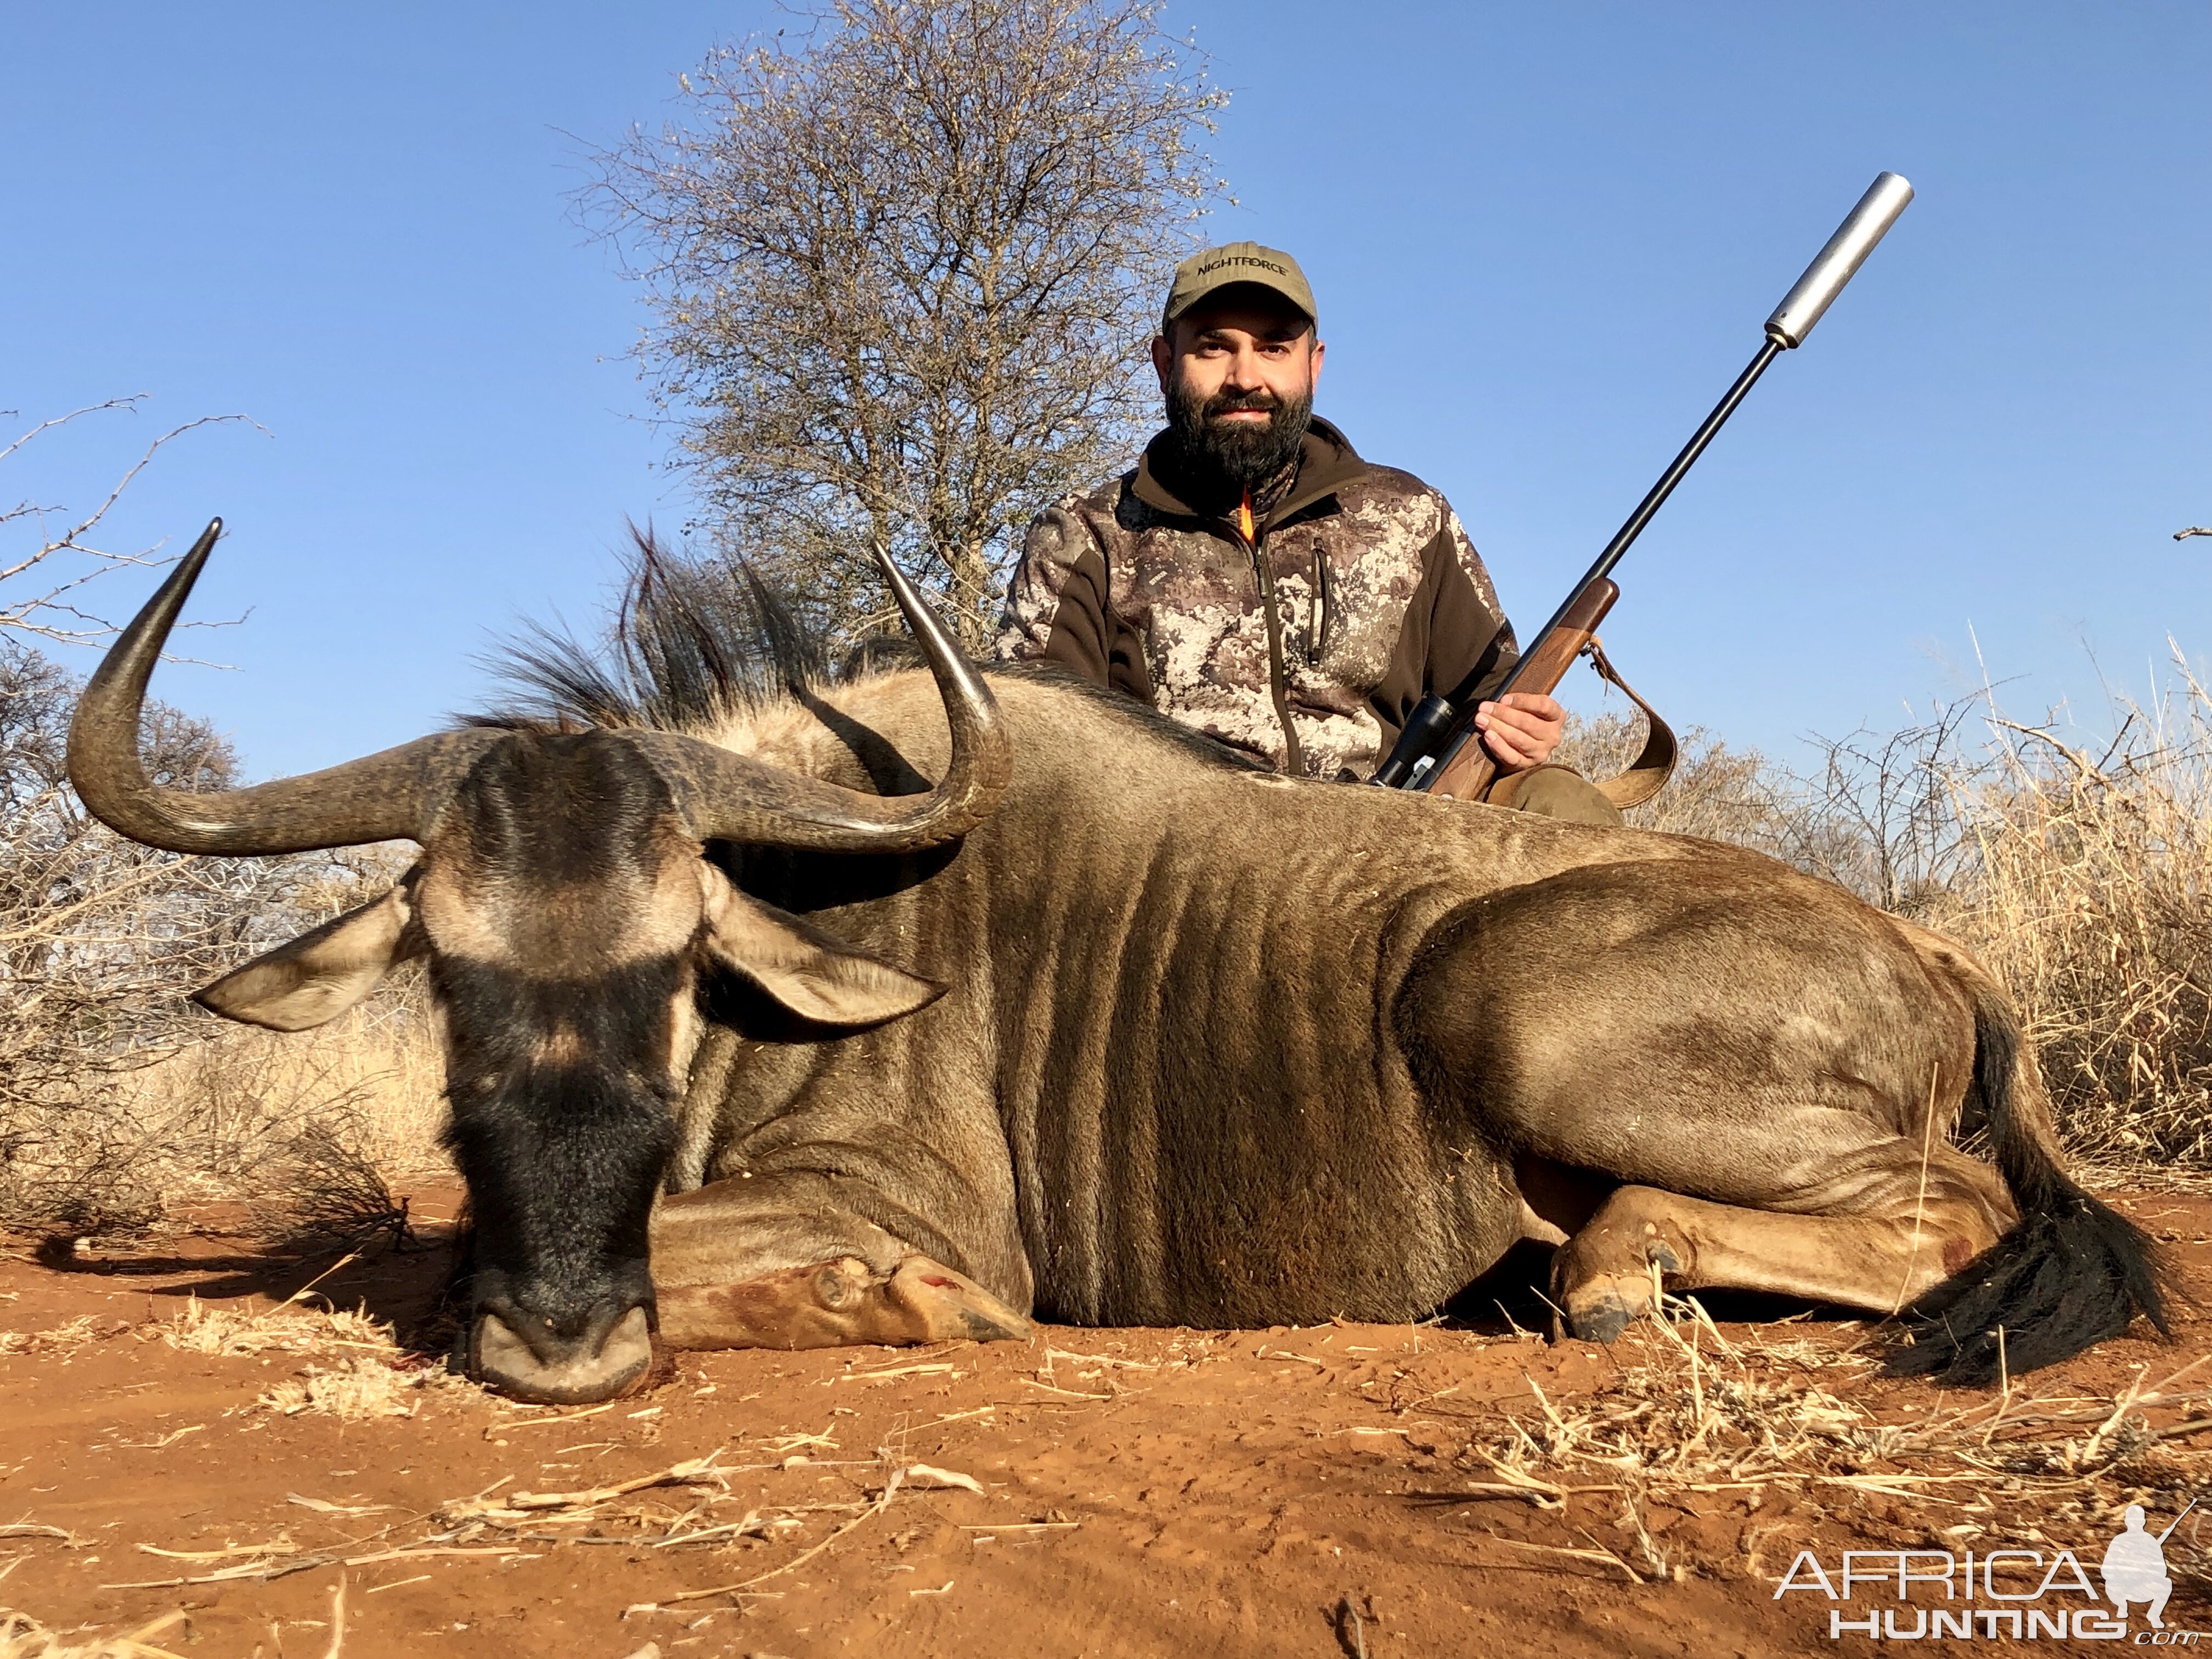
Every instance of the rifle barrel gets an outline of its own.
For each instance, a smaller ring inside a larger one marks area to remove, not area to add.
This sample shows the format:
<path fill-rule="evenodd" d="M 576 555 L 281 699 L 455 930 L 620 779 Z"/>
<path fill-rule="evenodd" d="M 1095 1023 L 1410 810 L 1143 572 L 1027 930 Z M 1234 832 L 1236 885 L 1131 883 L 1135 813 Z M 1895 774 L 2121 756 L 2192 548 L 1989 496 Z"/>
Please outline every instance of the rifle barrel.
<path fill-rule="evenodd" d="M 1770 337 L 1765 339 L 1757 353 L 1584 574 L 1576 582 L 1558 611 L 1532 639 L 1532 643 L 1557 627 L 1584 591 L 1609 574 L 1767 368 L 1785 346 Z M 1510 679 L 1501 690 L 1511 688 Z"/>
<path fill-rule="evenodd" d="M 1529 637 L 1528 648 L 1492 696 L 1511 692 L 1547 638 L 1561 629 L 1597 585 L 1604 581 L 1778 355 L 1799 345 L 1912 198 L 1912 187 L 1903 177 L 1887 172 L 1880 174 L 1769 319 L 1759 349 L 1541 629 Z M 1377 783 L 1427 792 L 1446 775 L 1452 761 L 1474 738 L 1474 708 L 1457 709 L 1432 696 L 1418 708 L 1373 779 Z M 1434 761 L 1425 774 L 1415 776 L 1422 758 Z"/>
<path fill-rule="evenodd" d="M 2197 1498 L 2192 1498 L 2190 1502 L 2166 1529 L 2157 1535 L 2157 1540 L 2161 1546 L 2179 1525 L 2180 1522 L 2197 1505 Z"/>

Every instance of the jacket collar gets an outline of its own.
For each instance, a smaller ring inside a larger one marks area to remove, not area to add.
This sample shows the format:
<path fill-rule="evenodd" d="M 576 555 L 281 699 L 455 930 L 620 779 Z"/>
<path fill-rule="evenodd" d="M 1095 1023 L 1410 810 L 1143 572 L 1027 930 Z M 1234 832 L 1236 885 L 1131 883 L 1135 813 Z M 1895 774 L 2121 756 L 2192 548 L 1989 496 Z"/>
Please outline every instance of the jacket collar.
<path fill-rule="evenodd" d="M 1314 416 L 1302 442 L 1294 480 L 1282 499 L 1266 510 L 1261 520 L 1262 527 L 1280 521 L 1330 495 L 1361 474 L 1366 465 L 1341 432 L 1328 421 Z M 1173 516 L 1198 519 L 1210 517 L 1187 504 L 1164 483 L 1154 466 L 1155 458 L 1164 455 L 1168 434 L 1161 433 L 1148 444 L 1128 488 L 1146 505 Z"/>

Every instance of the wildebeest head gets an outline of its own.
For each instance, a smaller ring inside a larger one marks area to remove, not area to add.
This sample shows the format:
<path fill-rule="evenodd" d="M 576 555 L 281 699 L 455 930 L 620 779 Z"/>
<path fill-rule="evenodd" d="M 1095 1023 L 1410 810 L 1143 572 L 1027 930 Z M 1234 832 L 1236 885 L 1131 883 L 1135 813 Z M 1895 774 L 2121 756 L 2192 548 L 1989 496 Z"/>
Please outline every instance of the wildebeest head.
<path fill-rule="evenodd" d="M 952 738 L 945 776 L 927 793 L 878 797 L 779 770 L 690 736 L 652 730 L 464 730 L 439 734 L 313 775 L 219 793 L 188 794 L 154 785 L 141 765 L 137 738 L 145 685 L 167 634 L 215 542 L 218 520 L 125 631 L 87 687 L 70 733 L 70 776 L 87 806 L 121 834 L 156 848 L 210 854 L 268 854 L 408 838 L 422 855 L 391 892 L 240 968 L 197 994 L 223 1016 L 289 1031 L 321 1024 L 363 997 L 396 962 L 423 957 L 445 1032 L 452 1145 L 468 1186 L 476 1231 L 469 1364 L 473 1375 L 526 1399 L 565 1402 L 604 1398 L 630 1384 L 650 1363 L 647 1218 L 676 1134 L 673 1110 L 690 1056 L 699 975 L 734 972 L 805 1018 L 836 1027 L 871 1024 L 921 1008 L 939 988 L 747 895 L 704 855 L 710 840 L 837 853 L 902 853 L 960 836 L 989 813 L 1007 781 L 1010 745 L 988 690 L 903 577 L 884 562 L 890 582 L 943 693 Z"/>

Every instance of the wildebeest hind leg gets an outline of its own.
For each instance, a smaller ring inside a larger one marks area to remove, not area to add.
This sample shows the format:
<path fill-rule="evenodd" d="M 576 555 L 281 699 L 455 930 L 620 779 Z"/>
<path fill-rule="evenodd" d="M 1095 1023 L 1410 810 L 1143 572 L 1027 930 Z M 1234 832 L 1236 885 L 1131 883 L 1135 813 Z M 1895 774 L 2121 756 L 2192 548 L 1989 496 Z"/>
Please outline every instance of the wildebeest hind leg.
<path fill-rule="evenodd" d="M 1608 1342 L 1653 1304 L 1656 1280 L 1669 1291 L 1722 1288 L 1761 1291 L 1891 1314 L 1909 1306 L 1996 1242 L 2004 1214 L 1993 1215 L 1988 1172 L 1949 1148 L 1938 1146 L 1929 1158 L 1925 1178 L 1891 1183 L 1882 1202 L 1851 1213 L 1785 1212 L 1717 1203 L 1639 1185 L 1620 1188 L 1559 1252 L 1553 1267 L 1553 1294 L 1576 1337 Z"/>

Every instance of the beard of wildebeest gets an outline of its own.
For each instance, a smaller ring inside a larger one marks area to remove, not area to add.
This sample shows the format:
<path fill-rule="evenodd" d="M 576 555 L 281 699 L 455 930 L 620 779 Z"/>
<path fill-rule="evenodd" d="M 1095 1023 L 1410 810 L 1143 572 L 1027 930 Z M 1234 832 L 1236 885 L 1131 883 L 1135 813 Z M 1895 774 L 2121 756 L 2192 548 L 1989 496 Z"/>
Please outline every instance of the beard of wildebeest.
<path fill-rule="evenodd" d="M 667 1073 L 672 1003 L 689 989 L 678 959 L 630 966 L 590 982 L 535 980 L 465 962 L 441 959 L 432 969 L 447 1018 L 452 1119 L 444 1136 L 466 1182 L 471 1220 L 469 1297 L 472 1332 L 486 1313 L 497 1315 L 543 1366 L 554 1367 L 601 1352 L 612 1329 L 634 1310 L 653 1306 L 647 1231 L 653 1202 L 675 1142 L 675 1086 Z"/>
<path fill-rule="evenodd" d="M 692 1003 L 690 908 L 654 915 L 671 890 L 696 890 L 696 845 L 676 829 L 670 790 L 647 763 L 604 738 L 549 735 L 493 751 L 457 793 L 436 860 L 417 890 L 433 933 L 449 942 L 430 957 L 430 978 L 445 1018 L 451 1121 L 446 1138 L 466 1182 L 472 1217 L 469 1369 L 515 1395 L 551 1400 L 605 1397 L 645 1370 L 653 1304 L 647 1224 L 673 1145 L 683 1022 Z"/>
<path fill-rule="evenodd" d="M 1289 400 L 1265 390 L 1234 391 L 1225 388 L 1206 400 L 1194 397 L 1179 374 L 1170 380 L 1166 396 L 1170 436 L 1178 471 L 1201 491 L 1233 503 L 1243 491 L 1255 489 L 1277 475 L 1295 459 L 1311 421 L 1311 390 Z M 1217 416 L 1236 410 L 1267 410 L 1271 418 L 1263 425 L 1218 420 Z M 1192 504 L 1215 507 L 1218 500 Z"/>

